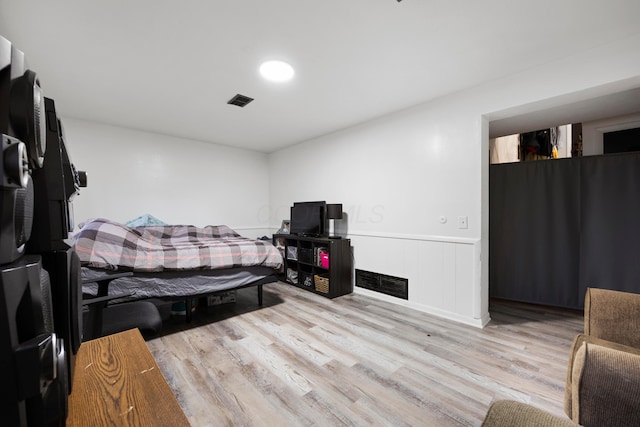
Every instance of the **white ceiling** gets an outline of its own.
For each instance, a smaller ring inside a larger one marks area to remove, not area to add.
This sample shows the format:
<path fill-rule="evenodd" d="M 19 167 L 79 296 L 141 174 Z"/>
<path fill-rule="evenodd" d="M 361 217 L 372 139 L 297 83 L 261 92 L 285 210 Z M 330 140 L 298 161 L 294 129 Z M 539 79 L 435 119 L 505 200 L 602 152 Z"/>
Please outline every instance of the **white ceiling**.
<path fill-rule="evenodd" d="M 594 121 L 612 117 L 628 116 L 640 112 L 640 88 L 628 90 L 601 95 L 574 102 L 551 107 L 545 106 L 529 108 L 529 112 L 522 114 L 515 114 L 506 118 L 493 120 L 489 125 L 490 138 L 538 130 L 551 127 L 575 123 Z M 631 121 L 627 121 L 623 128 L 640 126 L 635 118 Z"/>
<path fill-rule="evenodd" d="M 29 67 L 38 73 L 46 95 L 55 99 L 63 117 L 71 117 L 192 139 L 268 152 L 363 122 L 456 91 L 639 33 L 640 0 L 402 0 L 141 0 L 90 1 L 86 0 L 0 0 L 0 33 L 25 52 Z M 257 71 L 261 62 L 270 59 L 286 60 L 297 70 L 294 80 L 286 84 L 269 83 L 260 78 Z M 225 104 L 237 92 L 256 99 L 243 109 Z"/>

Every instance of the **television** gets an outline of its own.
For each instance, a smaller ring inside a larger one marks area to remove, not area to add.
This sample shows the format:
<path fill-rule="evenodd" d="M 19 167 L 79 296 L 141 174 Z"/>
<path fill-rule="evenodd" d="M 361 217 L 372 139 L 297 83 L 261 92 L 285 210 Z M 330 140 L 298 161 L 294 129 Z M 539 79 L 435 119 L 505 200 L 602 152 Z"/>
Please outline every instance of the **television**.
<path fill-rule="evenodd" d="M 314 202 L 296 202 L 291 208 L 291 220 L 290 230 L 291 234 L 319 237 L 326 236 L 327 227 L 326 206 L 326 201 L 316 201 Z"/>

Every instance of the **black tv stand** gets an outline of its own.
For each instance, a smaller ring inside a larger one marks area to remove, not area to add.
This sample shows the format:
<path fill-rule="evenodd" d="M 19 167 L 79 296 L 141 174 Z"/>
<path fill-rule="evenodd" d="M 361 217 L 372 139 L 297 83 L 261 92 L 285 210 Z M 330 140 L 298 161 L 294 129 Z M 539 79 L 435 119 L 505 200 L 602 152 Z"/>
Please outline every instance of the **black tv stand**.
<path fill-rule="evenodd" d="M 326 237 L 316 237 L 290 234 L 274 234 L 273 239 L 274 245 L 280 249 L 284 259 L 284 274 L 283 281 L 290 284 L 310 291 L 329 298 L 333 298 L 348 294 L 353 292 L 352 272 L 353 266 L 350 243 L 350 239 L 337 239 Z"/>

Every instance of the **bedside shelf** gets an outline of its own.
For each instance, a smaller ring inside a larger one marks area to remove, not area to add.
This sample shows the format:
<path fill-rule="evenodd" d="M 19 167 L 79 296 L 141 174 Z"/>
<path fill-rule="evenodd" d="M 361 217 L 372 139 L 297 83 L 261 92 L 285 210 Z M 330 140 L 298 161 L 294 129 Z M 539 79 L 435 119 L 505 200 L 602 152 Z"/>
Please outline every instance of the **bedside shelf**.
<path fill-rule="evenodd" d="M 273 240 L 274 245 L 280 249 L 284 259 L 284 275 L 283 280 L 287 283 L 332 299 L 353 292 L 352 272 L 353 268 L 350 243 L 350 239 L 332 239 L 320 237 L 310 237 L 285 234 L 274 234 Z"/>

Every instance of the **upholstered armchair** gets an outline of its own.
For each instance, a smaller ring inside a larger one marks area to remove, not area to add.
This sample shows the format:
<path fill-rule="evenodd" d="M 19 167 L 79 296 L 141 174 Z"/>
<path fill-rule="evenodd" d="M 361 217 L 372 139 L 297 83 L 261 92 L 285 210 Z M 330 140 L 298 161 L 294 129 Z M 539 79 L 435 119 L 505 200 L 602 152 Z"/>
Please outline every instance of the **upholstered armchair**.
<path fill-rule="evenodd" d="M 585 297 L 584 320 L 584 335 L 640 349 L 640 294 L 593 288 L 588 288 Z"/>
<path fill-rule="evenodd" d="M 490 408 L 483 423 L 483 427 L 547 426 L 552 427 L 577 426 L 640 426 L 640 295 L 617 291 L 589 288 L 585 296 L 584 333 L 575 337 L 570 351 L 566 383 L 564 409 L 570 419 L 554 416 L 527 404 L 510 401 L 495 402 Z"/>

